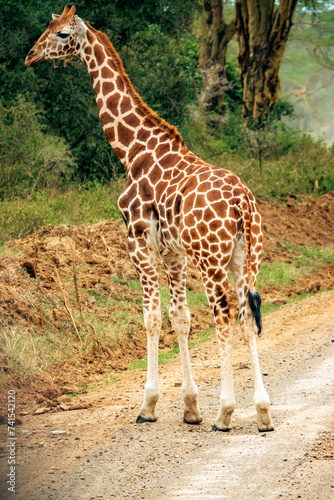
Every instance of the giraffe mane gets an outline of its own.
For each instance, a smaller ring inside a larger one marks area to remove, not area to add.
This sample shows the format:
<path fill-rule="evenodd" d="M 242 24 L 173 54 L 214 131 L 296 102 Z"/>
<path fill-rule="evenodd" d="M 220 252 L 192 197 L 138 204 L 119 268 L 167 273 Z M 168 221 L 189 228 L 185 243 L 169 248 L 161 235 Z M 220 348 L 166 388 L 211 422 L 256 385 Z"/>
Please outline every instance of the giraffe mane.
<path fill-rule="evenodd" d="M 170 138 L 174 138 L 181 146 L 185 145 L 183 139 L 176 127 L 170 124 L 162 118 L 147 105 L 135 90 L 124 68 L 122 61 L 110 40 L 103 32 L 97 30 L 91 26 L 89 22 L 84 21 L 85 25 L 93 32 L 97 39 L 103 46 L 108 56 L 112 57 L 112 58 L 117 70 L 122 76 L 133 93 L 135 103 L 145 110 L 152 120 L 155 125 L 162 128 L 164 132 L 168 133 Z"/>

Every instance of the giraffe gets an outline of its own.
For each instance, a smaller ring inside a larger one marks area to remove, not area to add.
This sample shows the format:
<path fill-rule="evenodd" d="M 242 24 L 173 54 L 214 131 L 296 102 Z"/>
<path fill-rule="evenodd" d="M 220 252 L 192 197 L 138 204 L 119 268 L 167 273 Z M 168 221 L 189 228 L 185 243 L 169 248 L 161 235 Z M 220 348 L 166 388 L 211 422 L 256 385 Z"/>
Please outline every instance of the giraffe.
<path fill-rule="evenodd" d="M 257 413 L 257 425 L 260 432 L 273 430 L 269 397 L 264 387 L 257 354 L 256 333 L 261 333 L 260 297 L 255 288 L 261 257 L 262 242 L 261 219 L 255 197 L 236 175 L 230 171 L 207 164 L 188 149 L 177 129 L 166 122 L 148 107 L 134 89 L 119 56 L 107 36 L 76 15 L 76 5 L 68 4 L 61 15 L 53 15 L 49 26 L 27 55 L 25 65 L 30 65 L 45 59 L 61 59 L 75 55 L 83 61 L 90 75 L 95 93 L 101 124 L 110 143 L 127 172 L 127 181 L 118 203 L 128 231 L 127 241 L 130 256 L 137 270 L 142 287 L 144 321 L 147 337 L 147 379 L 144 391 L 145 396 L 136 422 L 153 422 L 157 420 L 156 407 L 159 396 L 158 363 L 158 346 L 161 322 L 158 270 L 158 259 L 162 260 L 168 279 L 170 294 L 170 322 L 178 338 L 183 376 L 181 391 L 184 405 L 184 423 L 199 424 L 202 420 L 198 402 L 198 390 L 192 376 L 188 347 L 190 317 L 186 295 L 186 269 L 187 257 L 192 261 L 200 273 L 215 323 L 221 360 L 221 389 L 219 410 L 213 430 L 228 431 L 236 404 L 233 383 L 232 360 L 232 346 L 233 330 L 238 316 L 245 341 L 249 348 L 255 387 L 254 402 Z M 229 294 L 228 281 L 228 269 L 232 275 L 236 288 L 239 306 L 239 311 L 234 307 Z"/>

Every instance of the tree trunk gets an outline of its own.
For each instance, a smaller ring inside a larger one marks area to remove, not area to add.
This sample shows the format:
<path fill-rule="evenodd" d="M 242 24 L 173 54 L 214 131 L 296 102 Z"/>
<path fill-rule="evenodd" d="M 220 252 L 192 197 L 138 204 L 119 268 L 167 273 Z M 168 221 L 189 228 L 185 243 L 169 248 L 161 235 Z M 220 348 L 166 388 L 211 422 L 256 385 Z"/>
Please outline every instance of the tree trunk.
<path fill-rule="evenodd" d="M 279 69 L 292 23 L 292 17 L 298 0 L 280 0 L 279 5 L 275 11 L 275 0 L 236 0 L 236 27 L 238 35 L 239 53 L 239 61 L 243 91 L 243 116 L 247 124 L 254 123 L 261 126 L 268 117 L 280 93 L 280 86 Z"/>
<path fill-rule="evenodd" d="M 202 3 L 201 28 L 201 40 L 199 60 L 203 72 L 204 82 L 204 90 L 202 96 L 202 103 L 206 111 L 214 111 L 221 115 L 224 111 L 224 93 L 226 86 L 226 69 L 225 71 L 227 46 L 235 32 L 235 22 L 234 20 L 227 24 L 225 21 L 223 0 L 205 0 Z"/>

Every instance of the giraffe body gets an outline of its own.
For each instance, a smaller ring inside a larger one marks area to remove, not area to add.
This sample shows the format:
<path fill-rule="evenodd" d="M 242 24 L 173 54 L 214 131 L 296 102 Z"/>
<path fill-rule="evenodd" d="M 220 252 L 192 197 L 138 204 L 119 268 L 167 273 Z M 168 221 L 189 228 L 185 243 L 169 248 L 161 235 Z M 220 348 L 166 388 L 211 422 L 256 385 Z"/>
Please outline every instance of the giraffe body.
<path fill-rule="evenodd" d="M 127 172 L 127 182 L 119 201 L 119 206 L 128 229 L 128 247 L 130 256 L 138 272 L 142 287 L 144 320 L 147 332 L 148 360 L 147 380 L 138 421 L 156 421 L 156 406 L 159 396 L 158 369 L 158 346 L 161 324 L 160 301 L 157 265 L 161 257 L 168 277 L 171 300 L 169 313 L 172 326 L 178 337 L 183 373 L 182 393 L 184 405 L 184 422 L 198 424 L 202 421 L 198 405 L 198 392 L 191 373 L 188 345 L 190 317 L 186 296 L 186 262 L 189 257 L 200 272 L 215 322 L 221 357 L 222 382 L 219 413 L 214 426 L 215 430 L 228 430 L 235 405 L 232 368 L 232 341 L 233 329 L 238 315 L 231 303 L 228 291 L 228 270 L 230 270 L 236 286 L 239 304 L 239 317 L 244 338 L 249 347 L 253 369 L 258 427 L 260 431 L 273 430 L 269 407 L 269 398 L 263 384 L 257 353 L 254 319 L 249 310 L 248 300 L 257 319 L 257 328 L 260 332 L 259 307 L 255 286 L 260 264 L 262 245 L 261 218 L 253 195 L 237 176 L 230 171 L 211 166 L 189 151 L 177 130 L 159 117 L 146 105 L 134 90 L 117 53 L 106 36 L 75 15 L 75 5 L 65 7 L 62 16 L 54 16 L 48 28 L 25 58 L 27 66 L 43 59 L 63 58 L 72 55 L 78 56 L 84 63 L 91 77 L 102 125 L 108 139 Z"/>

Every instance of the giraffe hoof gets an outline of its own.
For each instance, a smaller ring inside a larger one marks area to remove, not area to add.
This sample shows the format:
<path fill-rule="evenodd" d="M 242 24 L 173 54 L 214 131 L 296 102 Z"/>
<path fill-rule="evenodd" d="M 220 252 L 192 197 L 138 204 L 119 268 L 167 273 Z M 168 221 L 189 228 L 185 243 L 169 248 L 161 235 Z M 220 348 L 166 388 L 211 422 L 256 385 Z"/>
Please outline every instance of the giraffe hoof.
<path fill-rule="evenodd" d="M 228 432 L 230 432 L 230 429 L 228 428 L 219 428 L 215 423 L 212 427 L 212 431 Z"/>
<path fill-rule="evenodd" d="M 269 432 L 274 431 L 274 427 L 271 425 L 271 426 L 266 427 L 268 428 L 261 428 L 261 430 L 258 426 L 258 431 L 261 432 Z"/>
<path fill-rule="evenodd" d="M 184 423 L 191 425 L 198 425 L 202 422 L 202 418 L 199 419 L 194 421 L 190 421 L 185 418 L 187 417 L 184 417 L 183 420 Z"/>
<path fill-rule="evenodd" d="M 146 417 L 142 415 L 138 415 L 137 420 L 136 418 L 136 423 L 138 423 L 153 422 L 157 421 L 157 418 L 152 418 Z"/>

